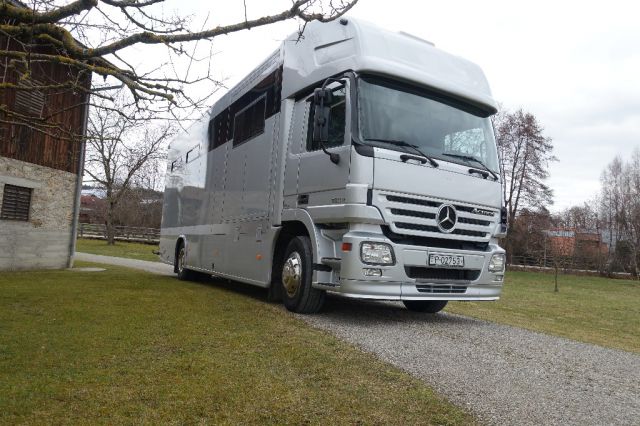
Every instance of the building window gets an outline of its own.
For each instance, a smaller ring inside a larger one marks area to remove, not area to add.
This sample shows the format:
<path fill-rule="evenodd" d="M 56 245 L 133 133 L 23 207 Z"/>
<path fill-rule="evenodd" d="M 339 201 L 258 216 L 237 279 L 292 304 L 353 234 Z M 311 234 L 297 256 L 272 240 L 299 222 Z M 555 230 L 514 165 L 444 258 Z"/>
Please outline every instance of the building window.
<path fill-rule="evenodd" d="M 0 219 L 7 220 L 11 220 L 28 221 L 31 199 L 32 189 L 29 188 L 5 184 L 3 194 L 2 205 L 0 215 Z"/>

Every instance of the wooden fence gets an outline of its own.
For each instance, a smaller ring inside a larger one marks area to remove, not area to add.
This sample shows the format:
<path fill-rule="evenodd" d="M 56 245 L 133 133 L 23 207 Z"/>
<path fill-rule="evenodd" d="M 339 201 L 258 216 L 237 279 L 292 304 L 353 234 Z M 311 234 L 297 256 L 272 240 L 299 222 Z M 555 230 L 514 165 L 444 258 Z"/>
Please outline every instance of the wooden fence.
<path fill-rule="evenodd" d="M 554 273 L 557 266 L 559 272 L 563 274 L 598 276 L 606 276 L 611 278 L 628 279 L 633 279 L 632 274 L 625 272 L 618 272 L 608 271 L 605 265 L 596 265 L 593 260 L 589 261 L 582 259 L 575 259 L 568 257 L 556 257 L 546 256 L 542 257 L 536 256 L 513 256 L 510 263 L 506 266 L 508 270 L 517 271 L 526 271 Z"/>
<path fill-rule="evenodd" d="M 150 244 L 155 244 L 159 243 L 160 235 L 160 229 L 154 228 L 115 226 L 115 240 L 139 242 Z M 92 224 L 80 223 L 78 226 L 78 238 L 106 239 L 106 226 L 102 224 Z"/>

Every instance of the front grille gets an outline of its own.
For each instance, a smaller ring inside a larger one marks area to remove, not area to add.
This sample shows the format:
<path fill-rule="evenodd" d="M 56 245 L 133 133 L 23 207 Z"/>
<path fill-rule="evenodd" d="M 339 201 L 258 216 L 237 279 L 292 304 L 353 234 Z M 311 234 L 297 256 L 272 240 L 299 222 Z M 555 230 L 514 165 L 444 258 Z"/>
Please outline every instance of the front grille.
<path fill-rule="evenodd" d="M 413 279 L 420 280 L 467 281 L 472 281 L 477 280 L 480 274 L 480 270 L 461 269 L 433 268 L 410 266 L 404 268 L 407 276 Z"/>
<path fill-rule="evenodd" d="M 417 291 L 422 293 L 439 294 L 464 294 L 467 290 L 467 286 L 461 285 L 441 285 L 421 284 L 416 286 Z"/>
<path fill-rule="evenodd" d="M 435 226 L 423 225 L 410 223 L 400 222 L 395 222 L 396 227 L 404 229 L 425 231 L 430 232 L 439 232 L 439 229 Z M 485 232 L 481 232 L 469 230 L 459 229 L 455 229 L 449 234 L 456 235 L 461 235 L 477 237 L 484 237 L 488 234 Z"/>
<path fill-rule="evenodd" d="M 442 203 L 437 203 L 437 202 L 420 199 L 405 197 L 399 196 L 390 195 L 386 196 L 387 200 L 394 202 L 427 206 L 432 207 L 438 207 Z"/>
<path fill-rule="evenodd" d="M 438 226 L 437 215 L 441 207 L 449 202 L 445 200 L 431 199 L 426 197 L 401 195 L 392 193 L 376 192 L 373 203 L 380 208 L 391 232 L 397 235 L 418 241 L 422 238 L 443 241 L 431 247 L 462 246 L 476 244 L 487 244 L 500 219 L 500 210 L 475 206 L 450 203 L 455 208 L 457 221 L 451 233 L 442 232 Z M 450 244 L 445 241 L 458 241 L 459 243 Z M 468 248 L 471 250 L 479 248 Z"/>
<path fill-rule="evenodd" d="M 486 252 L 489 248 L 489 242 L 484 242 L 467 241 L 455 239 L 438 238 L 399 234 L 392 231 L 389 226 L 382 226 L 382 232 L 388 239 L 397 244 L 430 247 L 452 249 L 457 250 Z"/>
<path fill-rule="evenodd" d="M 402 209 L 392 209 L 390 210 L 393 215 L 413 217 L 418 217 L 431 219 L 435 219 L 436 215 L 433 213 L 429 213 L 410 210 Z"/>
<path fill-rule="evenodd" d="M 461 216 L 458 220 L 459 223 L 463 223 L 475 225 L 486 226 L 490 226 L 491 222 L 483 220 L 474 219 L 462 217 Z"/>

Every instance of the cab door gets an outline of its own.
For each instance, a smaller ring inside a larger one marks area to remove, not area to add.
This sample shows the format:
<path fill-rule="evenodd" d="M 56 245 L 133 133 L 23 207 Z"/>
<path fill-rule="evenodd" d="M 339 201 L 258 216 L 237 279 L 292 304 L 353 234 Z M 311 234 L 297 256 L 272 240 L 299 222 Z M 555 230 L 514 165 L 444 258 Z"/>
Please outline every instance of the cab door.
<path fill-rule="evenodd" d="M 344 203 L 346 187 L 349 177 L 350 155 L 350 116 L 349 81 L 334 83 L 328 87 L 332 90 L 332 101 L 330 105 L 329 132 L 329 141 L 324 144 L 328 152 L 339 154 L 339 164 L 334 164 L 322 149 L 319 143 L 313 141 L 313 130 L 314 106 L 310 99 L 307 103 L 301 151 L 299 155 L 297 201 L 297 207 L 302 208 L 310 206 L 336 204 Z"/>

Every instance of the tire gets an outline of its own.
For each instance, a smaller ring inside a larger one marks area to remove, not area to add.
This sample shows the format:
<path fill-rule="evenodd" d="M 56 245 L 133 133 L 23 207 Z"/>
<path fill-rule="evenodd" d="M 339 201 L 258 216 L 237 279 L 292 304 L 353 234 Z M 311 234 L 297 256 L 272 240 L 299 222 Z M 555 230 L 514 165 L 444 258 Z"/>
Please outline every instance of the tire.
<path fill-rule="evenodd" d="M 444 300 L 421 301 L 407 300 L 402 302 L 409 311 L 420 312 L 434 314 L 440 312 L 447 305 L 448 301 Z"/>
<path fill-rule="evenodd" d="M 297 236 L 292 239 L 287 246 L 283 260 L 281 264 L 279 273 L 282 290 L 282 295 L 284 306 L 290 311 L 303 314 L 309 314 L 316 313 L 322 308 L 325 298 L 325 291 L 313 288 L 311 283 L 312 279 L 312 268 L 313 260 L 310 239 L 306 236 Z"/>
<path fill-rule="evenodd" d="M 176 262 L 175 268 L 177 272 L 177 278 L 184 281 L 195 281 L 200 278 L 200 274 L 194 271 L 185 268 L 184 266 L 186 259 L 186 249 L 184 243 L 180 242 L 176 254 L 175 262 Z"/>

